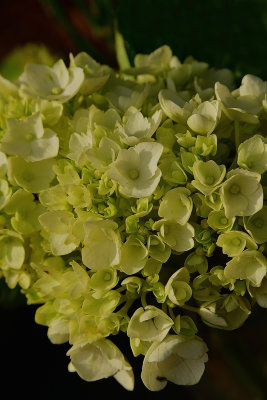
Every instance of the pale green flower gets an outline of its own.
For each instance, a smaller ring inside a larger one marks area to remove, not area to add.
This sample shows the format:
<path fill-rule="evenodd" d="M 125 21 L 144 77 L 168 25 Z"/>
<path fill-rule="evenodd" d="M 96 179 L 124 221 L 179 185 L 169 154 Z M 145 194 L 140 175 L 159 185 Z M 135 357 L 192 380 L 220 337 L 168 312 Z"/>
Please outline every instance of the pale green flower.
<path fill-rule="evenodd" d="M 216 134 L 212 134 L 208 136 L 204 136 L 198 135 L 194 146 L 192 149 L 193 152 L 203 157 L 211 156 L 215 156 L 215 155 L 217 151 L 217 142 L 218 140 Z"/>
<path fill-rule="evenodd" d="M 52 320 L 49 326 L 48 330 L 47 335 L 52 344 L 60 344 L 68 342 L 69 338 L 69 321 L 68 319 L 63 317 L 64 316 L 61 316 L 57 318 Z"/>
<path fill-rule="evenodd" d="M 168 89 L 162 89 L 159 93 L 159 101 L 162 109 L 167 116 L 174 121 L 180 123 L 185 124 L 195 108 L 196 108 L 196 104 L 192 99 L 190 102 L 186 102 L 181 96 L 173 91 Z"/>
<path fill-rule="evenodd" d="M 82 185 L 68 185 L 66 188 L 67 199 L 68 203 L 72 205 L 75 208 L 85 208 L 90 209 L 92 205 L 92 194 L 90 190 L 86 186 Z"/>
<path fill-rule="evenodd" d="M 110 164 L 115 161 L 121 148 L 115 141 L 109 138 L 104 136 L 99 142 L 99 146 L 94 148 L 90 148 L 86 150 L 85 155 L 86 159 L 89 160 L 93 167 L 100 170 L 104 169 Z"/>
<path fill-rule="evenodd" d="M 87 96 L 101 89 L 105 84 L 109 78 L 111 70 L 108 66 L 100 64 L 94 60 L 91 56 L 84 52 L 82 52 L 73 57 L 71 54 L 70 59 L 71 63 L 71 67 L 78 67 L 83 69 L 84 75 L 84 80 L 80 89 L 81 94 Z"/>
<path fill-rule="evenodd" d="M 219 233 L 227 232 L 228 231 L 232 228 L 235 221 L 235 217 L 230 218 L 226 218 L 224 210 L 214 211 L 216 210 L 214 210 L 209 213 L 207 221 L 208 224 L 211 228 Z"/>
<path fill-rule="evenodd" d="M 87 160 L 86 154 L 87 150 L 92 148 L 93 142 L 93 135 L 91 131 L 84 133 L 79 133 L 75 132 L 71 134 L 69 142 L 69 152 L 68 156 L 70 159 L 75 161 L 77 165 L 81 167 L 82 166 L 86 164 Z"/>
<path fill-rule="evenodd" d="M 240 255 L 235 257 L 227 263 L 224 272 L 227 279 L 234 279 L 247 280 L 251 285 L 255 287 L 259 287 L 262 281 L 266 274 L 267 270 L 267 261 L 263 254 L 258 251 L 254 250 L 244 250 Z"/>
<path fill-rule="evenodd" d="M 119 302 L 121 296 L 120 293 L 115 290 L 111 290 L 109 291 L 94 291 L 96 292 L 86 294 L 83 303 L 82 307 L 82 311 L 86 314 L 90 316 L 103 316 L 108 315 L 113 312 L 116 308 Z"/>
<path fill-rule="evenodd" d="M 70 357 L 72 366 L 82 379 L 89 381 L 94 381 L 113 376 L 126 390 L 133 390 L 134 384 L 134 378 L 131 366 L 125 359 L 123 355 L 117 347 L 108 339 L 102 339 L 92 343 L 85 343 L 81 345 L 73 346 L 67 353 Z"/>
<path fill-rule="evenodd" d="M 4 270 L 10 268 L 15 270 L 19 270 L 22 266 L 25 258 L 25 251 L 23 243 L 23 239 L 22 236 L 15 232 L 6 229 L 2 229 L 0 235 L 0 244 L 1 248 L 0 263 L 0 268 Z"/>
<path fill-rule="evenodd" d="M 226 217 L 231 218 L 237 216 L 249 216 L 254 214 L 262 208 L 263 204 L 263 189 L 259 182 L 261 178 L 259 174 L 242 169 L 236 169 L 230 171 L 227 175 L 227 180 L 221 185 L 221 195 Z"/>
<path fill-rule="evenodd" d="M 233 330 L 238 328 L 243 325 L 250 313 L 250 303 L 246 298 L 242 298 L 234 294 L 229 295 L 225 295 L 221 296 L 218 300 L 208 302 L 203 304 L 200 308 L 199 314 L 205 324 L 214 328 L 226 330 Z"/>
<path fill-rule="evenodd" d="M 263 206 L 261 210 L 250 216 L 244 218 L 244 224 L 245 228 L 248 232 L 254 239 L 257 243 L 261 244 L 266 242 L 267 240 L 267 206 Z"/>
<path fill-rule="evenodd" d="M 32 99 L 32 101 L 30 104 L 30 109 L 32 113 L 33 114 L 39 112 L 40 112 L 43 124 L 47 127 L 48 126 L 52 126 L 57 124 L 61 118 L 63 114 L 63 105 L 60 103 L 56 101 L 43 100 L 39 99 Z"/>
<path fill-rule="evenodd" d="M 115 231 L 118 226 L 114 221 L 104 220 L 100 220 L 98 221 L 86 221 L 83 225 L 83 230 L 81 239 L 83 244 L 81 253 L 83 262 L 89 269 L 97 270 L 118 265 L 120 262 L 120 253 L 121 243 L 120 236 Z"/>
<path fill-rule="evenodd" d="M 24 189 L 18 189 L 12 196 L 9 200 L 5 207 L 5 211 L 7 215 L 12 215 L 11 220 L 11 224 L 14 230 L 22 234 L 31 234 L 41 229 L 41 226 L 38 219 L 40 215 L 46 211 L 46 210 L 41 204 L 37 204 L 34 200 L 34 196 L 30 193 L 23 190 Z M 1 187 L 1 180 L 0 185 Z"/>
<path fill-rule="evenodd" d="M 159 167 L 162 173 L 163 178 L 169 185 L 173 186 L 180 185 L 184 185 L 187 181 L 187 175 L 178 159 L 173 156 L 169 156 L 162 158 L 159 163 Z"/>
<path fill-rule="evenodd" d="M 223 180 L 226 172 L 226 167 L 223 165 L 219 165 L 212 160 L 205 162 L 198 160 L 193 165 L 193 172 L 195 180 L 191 182 L 193 186 L 206 195 L 210 194 L 217 189 Z"/>
<path fill-rule="evenodd" d="M 253 239 L 246 233 L 241 231 L 235 231 L 233 230 L 219 235 L 216 244 L 222 248 L 223 253 L 229 255 L 227 256 L 232 257 L 240 255 L 245 248 L 252 250 L 256 250 L 257 246 Z"/>
<path fill-rule="evenodd" d="M 138 109 L 142 107 L 148 96 L 150 91 L 150 87 L 149 84 L 140 85 L 136 85 L 132 83 L 127 85 L 123 81 L 124 85 L 120 82 L 114 82 L 114 85 L 111 85 L 111 90 L 106 93 L 107 98 L 112 107 L 114 107 L 118 110 L 122 110 L 124 113 L 129 107 L 133 106 Z"/>
<path fill-rule="evenodd" d="M 234 93 L 240 96 L 252 96 L 256 98 L 260 101 L 263 100 L 264 97 L 267 91 L 267 82 L 265 81 L 261 81 L 263 80 L 258 77 L 250 74 L 246 74 L 242 79 L 240 88 L 234 91 Z"/>
<path fill-rule="evenodd" d="M 70 253 L 78 247 L 79 241 L 72 233 L 72 227 L 75 221 L 74 215 L 68 211 L 59 210 L 55 211 L 50 211 L 46 212 L 39 216 L 39 221 L 44 230 L 47 232 L 48 236 L 47 238 L 50 249 L 53 255 L 62 255 Z"/>
<path fill-rule="evenodd" d="M 55 133 L 46 127 L 44 130 L 40 113 L 36 113 L 24 120 L 6 119 L 7 129 L 1 141 L 1 149 L 7 154 L 21 156 L 27 161 L 38 161 L 50 158 L 57 157 L 59 146 L 59 141 Z"/>
<path fill-rule="evenodd" d="M 172 52 L 169 46 L 165 45 L 160 47 L 148 55 L 144 54 L 137 54 L 134 59 L 134 63 L 135 67 L 124 70 L 126 74 L 140 75 L 141 74 L 150 74 L 157 75 L 159 74 L 168 68 L 172 57 Z"/>
<path fill-rule="evenodd" d="M 188 269 L 189 273 L 194 273 L 198 270 L 199 274 L 204 274 L 207 272 L 208 268 L 208 262 L 207 258 L 203 255 L 199 254 L 198 253 L 196 250 L 195 252 L 191 252 L 186 258 L 184 262 L 184 266 Z"/>
<path fill-rule="evenodd" d="M 254 135 L 254 136 L 245 141 L 239 145 L 238 150 L 238 157 L 237 162 L 240 167 L 247 169 L 254 172 L 262 174 L 267 170 L 267 145 L 263 137 L 259 135 Z"/>
<path fill-rule="evenodd" d="M 125 113 L 122 119 L 122 124 L 117 127 L 119 133 L 121 137 L 122 142 L 130 146 L 132 146 L 142 141 L 149 140 L 153 135 L 157 129 L 161 121 L 162 117 L 162 111 L 158 110 L 149 118 L 143 116 L 143 114 L 134 107 L 132 105 Z"/>
<path fill-rule="evenodd" d="M 192 290 L 189 284 L 190 278 L 189 272 L 185 267 L 178 269 L 169 279 L 167 283 L 165 288 L 165 292 L 166 294 L 173 303 L 177 305 L 182 305 L 185 303 L 191 298 L 192 294 Z"/>
<path fill-rule="evenodd" d="M 154 224 L 153 229 L 159 230 L 159 236 L 162 240 L 162 241 L 168 245 L 174 250 L 178 252 L 183 252 L 191 249 L 194 245 L 194 239 L 193 241 L 194 233 L 194 229 L 192 225 L 188 223 L 182 225 L 174 221 L 170 220 L 161 219 Z"/>
<path fill-rule="evenodd" d="M 161 310 L 153 306 L 148 305 L 143 310 L 142 306 L 135 311 L 130 320 L 127 331 L 127 335 L 132 338 L 137 338 L 143 341 L 147 341 L 151 342 L 158 341 L 162 341 L 168 333 L 173 324 L 173 320 L 166 314 Z"/>
<path fill-rule="evenodd" d="M 220 104 L 216 99 L 210 102 L 206 101 L 200 104 L 197 108 L 193 110 L 192 115 L 188 118 L 187 123 L 190 129 L 192 129 L 195 133 L 203 135 L 210 135 L 214 130 L 220 118 L 221 114 Z"/>
<path fill-rule="evenodd" d="M 188 316 L 185 315 L 181 316 L 180 314 L 175 318 L 173 330 L 179 335 L 180 334 L 187 337 L 194 337 L 198 330 L 193 320 L 193 319 Z"/>
<path fill-rule="evenodd" d="M 59 185 L 55 185 L 47 189 L 40 192 L 39 197 L 40 203 L 50 211 L 55 210 L 69 210 L 69 212 L 71 208 L 69 203 L 68 202 L 67 194 L 65 189 L 63 186 Z"/>
<path fill-rule="evenodd" d="M 171 254 L 171 248 L 157 235 L 151 235 L 148 237 L 147 246 L 149 255 L 154 259 L 162 263 L 165 263 L 169 258 Z"/>
<path fill-rule="evenodd" d="M 192 211 L 193 205 L 192 199 L 189 197 L 191 193 L 189 189 L 183 188 L 175 188 L 168 191 L 163 198 L 160 204 L 158 212 L 159 216 L 167 220 L 173 220 L 182 225 L 184 225 L 189 219 Z"/>
<path fill-rule="evenodd" d="M 157 342 L 154 342 L 145 355 L 141 376 L 143 382 L 148 389 L 154 391 L 162 390 L 166 385 L 168 381 L 180 385 L 194 385 L 200 380 L 205 368 L 205 363 L 208 359 L 207 354 L 207 346 L 199 337 L 189 338 L 189 339 L 179 335 L 168 335 L 161 343 Z"/>
<path fill-rule="evenodd" d="M 122 288 L 124 286 L 125 286 L 127 291 L 135 296 L 135 295 L 139 295 L 141 291 L 143 283 L 143 280 L 140 278 L 136 276 L 132 276 L 125 278 L 121 283 Z"/>
<path fill-rule="evenodd" d="M 136 273 L 143 269 L 146 263 L 148 256 L 148 250 L 141 241 L 137 238 L 133 236 L 129 236 L 126 242 L 122 245 L 121 250 L 120 270 L 126 274 L 131 275 Z"/>
<path fill-rule="evenodd" d="M 267 279 L 265 276 L 262 281 L 260 287 L 252 287 L 250 288 L 250 292 L 252 296 L 257 302 L 257 303 L 260 307 L 267 308 Z"/>
<path fill-rule="evenodd" d="M 84 74 L 82 69 L 78 67 L 73 67 L 68 70 L 64 64 L 63 60 L 59 60 L 51 67 L 39 64 L 27 64 L 23 74 L 20 79 L 23 84 L 23 89 L 24 93 L 32 97 L 38 97 L 49 100 L 56 100 L 62 103 L 66 102 L 76 94 L 80 88 L 84 80 Z"/>
<path fill-rule="evenodd" d="M 143 341 L 138 338 L 130 338 L 130 346 L 134 356 L 136 357 L 141 354 L 145 355 L 152 343 L 148 341 Z"/>
<path fill-rule="evenodd" d="M 128 149 L 121 149 L 116 160 L 110 167 L 108 171 L 108 176 L 119 183 L 121 193 L 126 196 L 138 198 L 149 196 L 154 192 L 160 180 L 161 172 L 157 165 L 163 149 L 162 145 L 158 143 L 152 143 L 144 142 Z"/>
<path fill-rule="evenodd" d="M 258 118 L 257 114 L 261 111 L 261 105 L 259 101 L 256 97 L 249 95 L 242 95 L 234 97 L 226 86 L 216 81 L 215 86 L 215 91 L 216 97 L 221 103 L 222 108 L 225 113 L 229 119 L 237 121 L 246 122 L 250 124 L 258 124 Z"/>
<path fill-rule="evenodd" d="M 55 163 L 53 159 L 47 159 L 39 161 L 31 162 L 27 162 L 21 157 L 8 157 L 8 175 L 10 182 L 16 186 L 22 187 L 23 189 L 32 193 L 38 193 L 44 189 L 48 189 L 55 175 L 53 169 L 54 163 Z"/>

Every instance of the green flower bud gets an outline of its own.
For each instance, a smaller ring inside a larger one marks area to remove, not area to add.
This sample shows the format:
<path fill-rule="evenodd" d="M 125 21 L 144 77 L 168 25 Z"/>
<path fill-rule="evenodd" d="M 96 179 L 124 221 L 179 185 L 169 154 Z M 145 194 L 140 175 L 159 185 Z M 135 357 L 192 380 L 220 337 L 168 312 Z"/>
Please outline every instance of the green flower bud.
<path fill-rule="evenodd" d="M 140 293 L 143 284 L 143 280 L 141 278 L 134 276 L 130 276 L 132 277 L 125 278 L 121 283 L 122 286 L 126 286 L 127 291 L 135 295 L 141 294 Z"/>
<path fill-rule="evenodd" d="M 188 301 L 191 298 L 192 294 L 192 290 L 189 284 L 189 282 L 190 278 L 189 273 L 186 268 L 181 268 L 175 272 L 169 279 L 166 285 L 165 290 L 166 295 L 174 304 L 178 305 L 182 305 Z"/>
<path fill-rule="evenodd" d="M 177 158 L 169 156 L 160 160 L 159 165 L 160 169 L 162 172 L 162 176 L 163 178 L 169 185 L 174 186 L 178 184 L 181 185 L 185 184 L 187 180 L 187 176 L 185 172 Z"/>
<path fill-rule="evenodd" d="M 152 258 L 151 257 L 152 263 L 153 259 L 154 259 L 161 263 L 166 263 L 169 258 L 171 254 L 171 250 L 169 246 L 163 242 L 163 240 L 157 235 L 149 235 L 147 243 L 148 253 Z M 145 268 L 149 268 L 147 264 L 147 262 Z"/>
<path fill-rule="evenodd" d="M 195 153 L 203 157 L 211 156 L 215 156 L 215 155 L 217 151 L 217 136 L 214 134 L 211 135 L 206 137 L 207 136 L 202 136 L 198 135 L 196 141 L 196 142 L 192 150 Z"/>
<path fill-rule="evenodd" d="M 189 273 L 194 273 L 198 270 L 199 274 L 204 274 L 207 272 L 208 268 L 208 263 L 207 259 L 204 255 L 200 255 L 196 253 L 198 252 L 193 252 L 187 256 L 184 262 L 184 266 L 188 269 Z"/>

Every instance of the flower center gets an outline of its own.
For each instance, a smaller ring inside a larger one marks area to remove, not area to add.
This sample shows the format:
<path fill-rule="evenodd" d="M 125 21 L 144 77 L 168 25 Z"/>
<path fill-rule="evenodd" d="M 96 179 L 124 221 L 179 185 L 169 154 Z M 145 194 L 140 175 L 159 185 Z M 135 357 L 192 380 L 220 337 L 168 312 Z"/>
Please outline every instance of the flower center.
<path fill-rule="evenodd" d="M 233 184 L 230 188 L 230 193 L 235 195 L 240 193 L 240 189 L 239 185 L 235 184 Z"/>
<path fill-rule="evenodd" d="M 234 238 L 232 241 L 232 244 L 235 246 L 239 246 L 241 242 L 242 241 L 238 238 Z"/>
<path fill-rule="evenodd" d="M 206 179 L 206 184 L 208 185 L 212 185 L 213 184 L 215 180 L 213 176 L 207 176 Z"/>
<path fill-rule="evenodd" d="M 104 282 L 105 281 L 107 281 L 111 280 L 111 274 L 108 272 L 106 272 L 103 277 Z"/>
<path fill-rule="evenodd" d="M 57 95 L 61 94 L 63 90 L 62 89 L 58 87 L 54 87 L 52 90 L 52 94 Z"/>
<path fill-rule="evenodd" d="M 28 133 L 24 135 L 24 139 L 27 141 L 29 141 L 33 140 L 34 136 L 34 134 L 32 133 Z"/>
<path fill-rule="evenodd" d="M 228 222 L 227 218 L 226 217 L 222 217 L 220 220 L 220 222 L 222 225 L 226 225 Z"/>
<path fill-rule="evenodd" d="M 133 180 L 134 180 L 138 178 L 139 176 L 139 171 L 136 169 L 131 169 L 130 171 L 129 169 L 128 176 Z"/>

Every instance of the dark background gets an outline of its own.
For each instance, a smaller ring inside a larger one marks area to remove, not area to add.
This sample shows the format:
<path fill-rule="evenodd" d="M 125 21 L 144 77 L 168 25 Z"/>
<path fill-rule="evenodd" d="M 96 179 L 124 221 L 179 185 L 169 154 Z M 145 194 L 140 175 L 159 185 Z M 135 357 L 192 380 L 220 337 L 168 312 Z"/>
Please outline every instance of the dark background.
<path fill-rule="evenodd" d="M 67 61 L 69 52 L 86 51 L 100 62 L 106 63 L 116 68 L 113 35 L 114 20 L 117 19 L 118 26 L 125 39 L 131 61 L 136 53 L 147 53 L 164 44 L 168 44 L 181 61 L 190 55 L 217 68 L 230 67 L 235 73 L 237 81 L 246 73 L 254 73 L 267 80 L 267 4 L 266 0 L 109 0 L 1 0 L 0 49 L 0 71 L 6 76 L 14 79 L 22 70 L 25 58 L 10 58 L 10 52 L 28 43 L 44 44 L 56 56 L 62 57 Z M 252 314 L 242 328 L 232 332 L 220 331 L 206 327 L 199 321 L 200 334 L 210 349 L 206 370 L 199 384 L 191 387 L 179 387 L 169 383 L 163 392 L 150 393 L 140 382 L 141 358 L 133 359 L 125 334 L 114 337 L 114 341 L 123 351 L 134 367 L 136 382 L 135 393 L 126 392 L 113 378 L 89 384 L 67 370 L 68 359 L 66 355 L 69 345 L 52 345 L 46 335 L 47 328 L 34 324 L 35 306 L 27 306 L 17 290 L 9 291 L 1 282 L 0 287 L 0 349 L 1 395 L 6 388 L 8 395 L 12 399 L 23 395 L 27 398 L 66 399 L 79 399 L 111 396 L 118 397 L 143 395 L 148 396 L 174 396 L 182 400 L 216 399 L 221 400 L 267 400 L 267 311 L 256 306 Z"/>

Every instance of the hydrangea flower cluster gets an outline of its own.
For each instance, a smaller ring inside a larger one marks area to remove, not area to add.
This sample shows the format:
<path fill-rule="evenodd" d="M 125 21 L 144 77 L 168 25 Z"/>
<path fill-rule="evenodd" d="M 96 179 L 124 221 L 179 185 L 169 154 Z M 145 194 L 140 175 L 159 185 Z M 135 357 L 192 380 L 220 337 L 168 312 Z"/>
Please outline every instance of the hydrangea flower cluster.
<path fill-rule="evenodd" d="M 29 304 L 39 304 L 35 318 L 37 323 L 47 326 L 50 341 L 57 344 L 69 342 L 69 372 L 76 372 L 87 381 L 113 377 L 128 390 L 134 390 L 133 369 L 119 348 L 112 341 L 112 337 L 122 331 L 128 338 L 133 355 L 144 357 L 141 377 L 146 387 L 153 391 L 164 389 L 168 381 L 181 385 L 194 385 L 201 379 L 207 359 L 207 345 L 197 334 L 197 324 L 202 321 L 211 327 L 230 330 L 240 327 L 248 317 L 254 304 L 267 308 L 267 265 L 266 252 L 267 230 L 266 180 L 267 162 L 267 83 L 255 76 L 245 75 L 239 88 L 234 88 L 234 75 L 227 69 L 216 70 L 189 57 L 182 64 L 167 45 L 148 55 L 136 55 L 133 66 L 119 72 L 98 63 L 85 53 L 70 57 L 69 68 L 61 59 L 51 67 L 39 64 L 28 64 L 19 79 L 13 83 L 0 76 L 0 242 L 0 273 L 10 288 L 19 285 Z"/>

